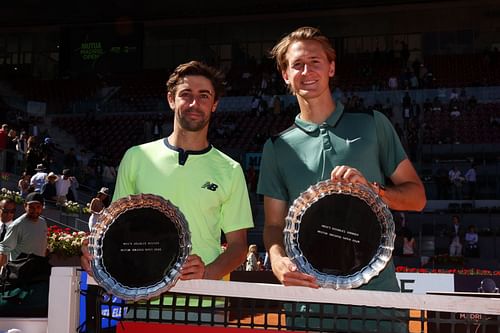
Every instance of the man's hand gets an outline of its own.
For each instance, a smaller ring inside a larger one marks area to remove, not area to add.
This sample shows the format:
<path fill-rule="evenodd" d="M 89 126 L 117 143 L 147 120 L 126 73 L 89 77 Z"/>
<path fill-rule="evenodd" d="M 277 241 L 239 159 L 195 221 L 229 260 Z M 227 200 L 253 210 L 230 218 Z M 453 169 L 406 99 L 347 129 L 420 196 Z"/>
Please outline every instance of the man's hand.
<path fill-rule="evenodd" d="M 0 252 L 0 268 L 2 268 L 7 264 L 8 260 L 8 256 L 4 254 L 1 254 Z"/>
<path fill-rule="evenodd" d="M 202 279 L 206 277 L 206 267 L 204 263 L 201 258 L 197 255 L 189 255 L 185 263 L 181 268 L 181 273 L 180 280 Z"/>
<path fill-rule="evenodd" d="M 316 281 L 315 277 L 304 273 L 300 272 L 295 264 L 287 257 L 280 257 L 277 261 L 274 257 L 272 261 L 272 269 L 274 274 L 283 285 L 288 286 L 302 286 L 314 288 L 320 288 Z"/>
<path fill-rule="evenodd" d="M 426 206 L 426 200 L 425 189 L 420 179 L 411 162 L 407 157 L 400 162 L 396 169 L 390 176 L 391 186 L 385 188 L 384 193 L 383 200 L 392 210 L 409 211 L 420 211 Z M 331 181 L 342 181 L 352 183 L 361 183 L 373 187 L 359 170 L 349 166 L 342 165 L 334 168 L 331 173 Z"/>
<path fill-rule="evenodd" d="M 287 214 L 288 206 L 287 202 L 266 196 L 264 198 L 265 217 L 264 236 L 264 242 L 267 248 L 272 267 L 273 272 L 277 279 L 285 286 L 302 286 L 314 288 L 320 288 L 313 276 L 300 272 L 297 267 L 287 256 L 284 249 L 283 240 L 283 231 L 285 224 L 285 218 Z"/>
<path fill-rule="evenodd" d="M 343 165 L 341 166 L 337 166 L 332 170 L 331 175 L 331 180 L 336 181 L 352 183 L 361 183 L 365 185 L 369 185 L 369 183 L 364 176 L 360 171 L 350 166 Z"/>

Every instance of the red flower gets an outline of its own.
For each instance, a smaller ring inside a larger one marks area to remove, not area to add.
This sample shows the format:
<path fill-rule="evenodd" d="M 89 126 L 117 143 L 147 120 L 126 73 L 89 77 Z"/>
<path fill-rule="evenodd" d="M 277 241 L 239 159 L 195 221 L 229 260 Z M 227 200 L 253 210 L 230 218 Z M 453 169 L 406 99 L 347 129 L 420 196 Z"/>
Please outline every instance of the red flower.
<path fill-rule="evenodd" d="M 403 266 L 396 266 L 396 272 L 400 272 L 423 273 L 447 273 L 465 275 L 491 275 L 500 276 L 500 271 L 496 271 L 480 269 L 470 268 L 472 269 L 454 268 L 447 269 L 437 268 L 428 269 L 426 268 L 418 268 Z"/>

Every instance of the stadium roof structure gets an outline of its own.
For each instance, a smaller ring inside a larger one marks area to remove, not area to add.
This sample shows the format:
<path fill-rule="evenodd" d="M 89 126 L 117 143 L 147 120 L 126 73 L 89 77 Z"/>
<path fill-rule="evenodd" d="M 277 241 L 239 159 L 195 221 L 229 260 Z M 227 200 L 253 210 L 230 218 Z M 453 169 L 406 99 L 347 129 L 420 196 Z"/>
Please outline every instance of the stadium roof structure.
<path fill-rule="evenodd" d="M 424 0 L 271 0 L 255 0 L 235 1 L 219 0 L 186 2 L 182 1 L 136 0 L 96 0 L 78 1 L 56 0 L 47 1 L 41 0 L 15 0 L 13 1 L 3 1 L 0 5 L 0 26 L 7 27 L 16 27 L 42 25 L 64 25 L 102 23 L 114 22 L 119 19 L 123 20 L 140 21 L 180 19 L 190 20 L 198 18 L 245 15 L 276 14 L 287 14 L 305 11 L 317 11 L 332 10 L 344 8 L 354 8 L 399 5 L 425 3 L 434 3 L 438 1 Z"/>

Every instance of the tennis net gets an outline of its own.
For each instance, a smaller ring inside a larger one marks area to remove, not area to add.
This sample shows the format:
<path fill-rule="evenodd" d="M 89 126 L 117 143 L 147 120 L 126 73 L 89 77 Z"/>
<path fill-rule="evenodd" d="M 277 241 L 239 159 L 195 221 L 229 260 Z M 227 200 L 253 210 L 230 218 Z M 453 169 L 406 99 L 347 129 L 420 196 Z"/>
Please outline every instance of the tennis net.
<path fill-rule="evenodd" d="M 131 303 L 119 301 L 111 297 L 94 297 L 96 305 L 92 304 L 95 309 L 104 309 L 95 314 L 95 332 L 104 332 L 102 321 L 119 322 L 114 329 L 118 332 L 182 332 L 179 327 L 186 326 L 192 327 L 188 332 L 196 332 L 195 327 L 203 328 L 200 332 L 228 332 L 257 330 L 261 332 L 281 330 L 303 332 L 467 332 L 500 333 L 500 294 L 420 294 L 354 290 L 313 289 L 302 287 L 287 287 L 272 284 L 225 281 L 193 280 L 178 282 L 169 292 L 154 300 Z M 153 326 L 145 328 L 148 324 Z"/>

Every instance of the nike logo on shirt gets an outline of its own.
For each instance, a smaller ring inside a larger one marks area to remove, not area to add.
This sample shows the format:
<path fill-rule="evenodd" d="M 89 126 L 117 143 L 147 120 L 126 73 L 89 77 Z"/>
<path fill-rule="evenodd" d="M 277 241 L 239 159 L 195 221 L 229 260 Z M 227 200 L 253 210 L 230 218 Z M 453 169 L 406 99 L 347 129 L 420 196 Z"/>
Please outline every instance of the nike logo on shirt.
<path fill-rule="evenodd" d="M 361 137 L 358 137 L 351 140 L 349 139 L 344 140 L 346 141 L 346 144 L 350 144 L 357 141 L 361 139 Z"/>

